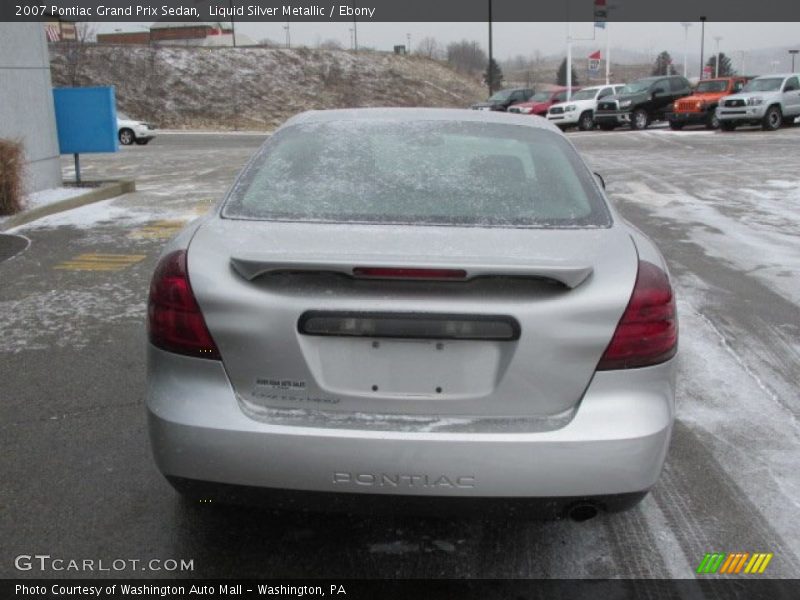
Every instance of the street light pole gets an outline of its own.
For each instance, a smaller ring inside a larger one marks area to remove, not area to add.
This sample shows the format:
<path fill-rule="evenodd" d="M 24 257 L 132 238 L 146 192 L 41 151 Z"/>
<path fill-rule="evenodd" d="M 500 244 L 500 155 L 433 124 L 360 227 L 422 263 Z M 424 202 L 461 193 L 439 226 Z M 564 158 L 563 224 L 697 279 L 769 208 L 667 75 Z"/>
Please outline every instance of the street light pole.
<path fill-rule="evenodd" d="M 800 54 L 800 50 L 794 49 L 788 51 L 791 56 L 792 64 L 791 72 L 794 73 L 795 71 L 795 57 L 799 52 Z"/>
<path fill-rule="evenodd" d="M 606 41 L 605 80 L 605 84 L 608 85 L 610 84 L 610 37 L 609 26 L 608 22 L 605 23 Z"/>
<path fill-rule="evenodd" d="M 492 0 L 488 0 L 488 57 L 489 61 L 487 71 L 487 82 L 489 93 L 489 97 L 493 95 L 493 50 L 493 38 L 492 15 Z"/>
<path fill-rule="evenodd" d="M 705 16 L 700 16 L 701 26 L 701 44 L 700 67 L 700 80 L 704 79 L 705 70 L 704 57 L 704 34 L 706 18 Z"/>
<path fill-rule="evenodd" d="M 693 24 L 689 22 L 681 22 L 680 25 L 684 28 L 685 32 L 684 55 L 683 76 L 688 78 L 688 30 Z"/>
<path fill-rule="evenodd" d="M 720 61 L 719 44 L 722 38 L 721 36 L 714 36 L 716 43 L 716 47 L 715 70 L 715 78 L 719 78 L 719 65 Z"/>
<path fill-rule="evenodd" d="M 229 0 L 230 14 L 230 18 L 232 37 L 232 44 L 235 49 L 236 46 L 236 40 L 235 25 L 233 15 L 233 0 Z M 221 23 L 220 25 L 221 29 L 223 27 Z"/>

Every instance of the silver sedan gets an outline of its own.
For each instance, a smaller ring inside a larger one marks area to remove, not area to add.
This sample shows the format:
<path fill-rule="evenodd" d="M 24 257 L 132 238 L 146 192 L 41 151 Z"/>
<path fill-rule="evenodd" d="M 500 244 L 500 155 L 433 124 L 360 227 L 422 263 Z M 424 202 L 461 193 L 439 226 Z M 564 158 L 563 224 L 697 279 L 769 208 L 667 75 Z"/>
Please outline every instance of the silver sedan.
<path fill-rule="evenodd" d="M 364 109 L 305 113 L 288 120 L 258 151 L 214 210 L 170 241 L 155 271 L 150 289 L 147 405 L 151 440 L 158 468 L 178 490 L 194 498 L 238 501 L 256 496 L 281 506 L 335 508 L 358 506 L 510 505 L 531 514 L 554 508 L 584 519 L 599 508 L 615 510 L 634 506 L 657 481 L 667 452 L 674 416 L 674 370 L 678 336 L 675 303 L 664 260 L 655 245 L 613 211 L 602 187 L 562 133 L 543 119 L 489 112 L 425 109 Z"/>

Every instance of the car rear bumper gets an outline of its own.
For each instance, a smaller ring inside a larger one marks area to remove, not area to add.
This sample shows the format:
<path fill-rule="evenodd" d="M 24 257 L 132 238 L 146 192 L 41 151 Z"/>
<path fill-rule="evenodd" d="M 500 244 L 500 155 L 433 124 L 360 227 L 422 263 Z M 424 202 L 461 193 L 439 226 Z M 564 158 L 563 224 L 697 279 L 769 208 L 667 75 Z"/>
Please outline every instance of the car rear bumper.
<path fill-rule="evenodd" d="M 279 490 L 355 494 L 466 498 L 552 498 L 589 497 L 641 492 L 653 487 L 660 473 L 669 443 L 674 414 L 674 360 L 655 367 L 596 374 L 572 420 L 558 430 L 504 433 L 396 431 L 281 425 L 253 419 L 242 411 L 220 362 L 175 355 L 150 347 L 147 407 L 151 443 L 157 465 L 163 474 L 171 478 Z"/>

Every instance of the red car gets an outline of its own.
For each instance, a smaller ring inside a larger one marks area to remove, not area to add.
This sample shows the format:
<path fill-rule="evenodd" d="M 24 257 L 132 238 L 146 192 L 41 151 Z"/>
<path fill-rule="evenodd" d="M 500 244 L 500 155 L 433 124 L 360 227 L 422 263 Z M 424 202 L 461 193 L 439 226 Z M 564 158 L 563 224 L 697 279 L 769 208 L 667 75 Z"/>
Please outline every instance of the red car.
<path fill-rule="evenodd" d="M 538 92 L 533 95 L 528 101 L 516 104 L 508 108 L 508 112 L 512 113 L 529 114 L 533 114 L 545 117 L 552 104 L 567 101 L 567 87 L 558 87 L 551 90 Z M 572 94 L 581 89 L 578 87 L 571 87 Z"/>

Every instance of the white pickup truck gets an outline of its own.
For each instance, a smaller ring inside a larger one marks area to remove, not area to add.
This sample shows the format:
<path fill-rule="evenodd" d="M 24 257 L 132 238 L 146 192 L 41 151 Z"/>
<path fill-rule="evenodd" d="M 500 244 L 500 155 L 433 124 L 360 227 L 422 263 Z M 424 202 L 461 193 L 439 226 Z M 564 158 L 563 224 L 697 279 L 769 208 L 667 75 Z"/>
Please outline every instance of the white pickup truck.
<path fill-rule="evenodd" d="M 737 126 L 746 124 L 761 125 L 764 130 L 775 130 L 782 126 L 791 126 L 800 114 L 800 77 L 797 73 L 764 75 L 754 79 L 747 83 L 740 93 L 721 98 L 717 110 L 717 115 L 722 131 L 733 131 Z"/>

